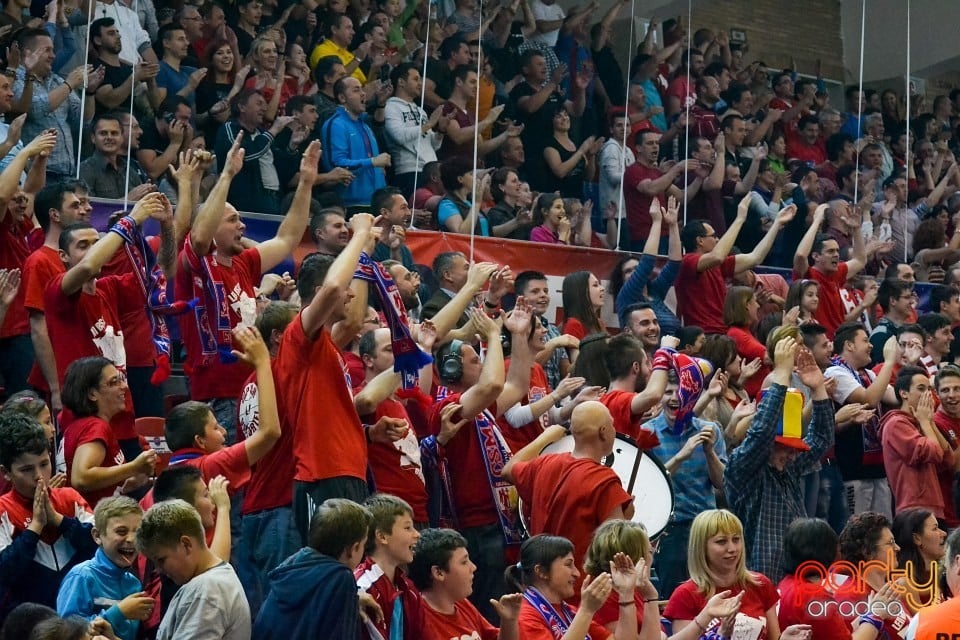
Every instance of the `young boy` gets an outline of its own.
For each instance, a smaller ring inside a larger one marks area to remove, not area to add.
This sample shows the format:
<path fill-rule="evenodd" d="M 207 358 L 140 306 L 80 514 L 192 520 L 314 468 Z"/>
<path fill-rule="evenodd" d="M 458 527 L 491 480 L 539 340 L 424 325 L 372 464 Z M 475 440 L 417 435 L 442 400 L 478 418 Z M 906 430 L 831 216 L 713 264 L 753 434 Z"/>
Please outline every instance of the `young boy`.
<path fill-rule="evenodd" d="M 48 441 L 41 426 L 30 416 L 13 412 L 1 412 L 0 417 L 0 471 L 13 489 L 0 497 L 0 619 L 21 602 L 31 602 L 54 607 L 60 585 L 67 572 L 77 564 L 92 557 L 98 548 L 91 535 L 93 515 L 84 499 L 72 488 L 49 488 L 52 469 Z"/>
<path fill-rule="evenodd" d="M 77 564 L 65 577 L 57 598 L 57 613 L 64 618 L 75 615 L 92 620 L 98 616 L 110 623 L 116 636 L 122 640 L 136 640 L 140 621 L 149 617 L 154 607 L 154 600 L 142 590 L 140 581 L 129 571 L 137 557 L 135 539 L 143 514 L 139 504 L 131 498 L 124 496 L 101 499 L 94 511 L 93 539 L 100 546 L 93 559 Z"/>
<path fill-rule="evenodd" d="M 386 494 L 374 494 L 365 503 L 373 518 L 372 535 L 367 539 L 366 551 L 368 555 L 354 571 L 358 589 L 372 596 L 384 613 L 382 620 L 373 626 L 382 638 L 402 637 L 406 640 L 419 639 L 418 631 L 422 625 L 421 616 L 421 596 L 401 568 L 413 561 L 413 550 L 420 536 L 414 524 L 412 507 L 402 499 Z M 374 635 L 365 629 L 363 637 L 373 639 Z M 373 622 L 365 622 L 368 627 Z"/>
<path fill-rule="evenodd" d="M 241 584 L 232 567 L 210 551 L 206 544 L 202 521 L 198 511 L 182 500 L 170 500 L 155 504 L 144 515 L 137 537 L 137 548 L 154 563 L 159 571 L 180 586 L 160 624 L 156 640 L 209 637 L 227 640 L 249 640 L 251 636 L 250 612 Z"/>
<path fill-rule="evenodd" d="M 270 591 L 261 608 L 254 627 L 254 637 L 260 640 L 299 638 L 358 638 L 361 628 L 358 610 L 358 590 L 352 571 L 361 561 L 373 517 L 367 508 L 346 499 L 328 499 L 316 510 L 310 523 L 308 545 L 289 558 L 270 574 Z"/>
<path fill-rule="evenodd" d="M 414 557 L 408 568 L 411 579 L 422 595 L 423 627 L 415 631 L 417 636 L 426 640 L 467 637 L 491 640 L 518 637 L 518 619 L 522 597 L 519 593 L 505 595 L 498 601 L 490 600 L 502 622 L 500 630 L 490 624 L 468 599 L 472 592 L 473 576 L 477 567 L 470 561 L 466 539 L 459 533 L 450 529 L 427 529 L 421 532 L 421 537 L 414 550 Z"/>

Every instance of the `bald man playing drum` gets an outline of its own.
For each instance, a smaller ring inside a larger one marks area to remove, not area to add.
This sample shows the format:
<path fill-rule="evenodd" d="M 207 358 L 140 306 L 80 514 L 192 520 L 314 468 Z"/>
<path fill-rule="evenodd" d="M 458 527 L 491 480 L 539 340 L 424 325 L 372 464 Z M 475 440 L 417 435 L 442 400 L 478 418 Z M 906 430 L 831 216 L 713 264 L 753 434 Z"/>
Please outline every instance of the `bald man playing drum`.
<path fill-rule="evenodd" d="M 503 469 L 502 476 L 514 484 L 522 501 L 531 511 L 529 535 L 544 533 L 564 536 L 573 542 L 575 563 L 582 574 L 574 591 L 579 595 L 582 578 L 584 557 L 596 528 L 607 519 L 631 519 L 634 514 L 634 497 L 624 490 L 621 480 L 613 470 L 603 465 L 600 461 L 612 452 L 617 439 L 612 417 L 606 406 L 596 401 L 588 401 L 577 406 L 572 413 L 570 429 L 574 439 L 573 453 L 540 454 L 544 448 L 564 437 L 567 431 L 557 424 L 548 428 L 532 442 L 514 455 Z"/>

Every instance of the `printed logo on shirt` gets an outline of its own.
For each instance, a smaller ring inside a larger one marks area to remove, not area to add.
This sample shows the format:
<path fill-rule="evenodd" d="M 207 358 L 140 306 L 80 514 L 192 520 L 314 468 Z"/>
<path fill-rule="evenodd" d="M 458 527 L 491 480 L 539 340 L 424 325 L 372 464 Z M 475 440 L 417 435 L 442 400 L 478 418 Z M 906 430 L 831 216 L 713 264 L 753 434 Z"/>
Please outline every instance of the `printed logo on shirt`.
<path fill-rule="evenodd" d="M 259 427 L 259 393 L 258 386 L 255 382 L 251 382 L 244 386 L 240 398 L 238 408 L 238 422 L 246 439 L 251 438 L 257 431 Z"/>

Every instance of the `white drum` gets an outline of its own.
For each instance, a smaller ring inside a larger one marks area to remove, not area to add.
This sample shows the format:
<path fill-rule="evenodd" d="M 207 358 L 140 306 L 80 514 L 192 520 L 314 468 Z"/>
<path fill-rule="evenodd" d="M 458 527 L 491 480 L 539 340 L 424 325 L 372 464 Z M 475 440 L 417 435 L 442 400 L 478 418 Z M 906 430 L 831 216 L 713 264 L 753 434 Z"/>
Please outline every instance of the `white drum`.
<path fill-rule="evenodd" d="M 633 521 L 643 524 L 651 541 L 659 536 L 669 524 L 674 506 L 674 495 L 669 477 L 662 463 L 653 455 L 640 450 L 630 437 L 618 433 L 613 452 L 602 460 L 602 464 L 611 468 L 621 480 L 625 490 L 634 496 L 634 514 Z M 567 435 L 556 442 L 544 448 L 541 454 L 571 453 L 574 449 L 574 439 L 572 435 Z M 530 531 L 521 500 L 520 512 L 525 528 Z"/>

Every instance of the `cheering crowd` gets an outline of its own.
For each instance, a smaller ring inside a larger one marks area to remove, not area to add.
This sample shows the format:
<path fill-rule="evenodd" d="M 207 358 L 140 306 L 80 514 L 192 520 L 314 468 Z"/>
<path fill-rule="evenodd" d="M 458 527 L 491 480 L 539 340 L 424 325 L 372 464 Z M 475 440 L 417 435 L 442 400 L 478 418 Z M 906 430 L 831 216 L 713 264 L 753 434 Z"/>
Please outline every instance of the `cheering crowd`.
<path fill-rule="evenodd" d="M 0 622 L 0 639 L 270 638 L 736 640 L 945 638 L 960 629 L 960 170 L 960 89 L 934 99 L 847 87 L 843 107 L 831 105 L 822 79 L 769 68 L 720 32 L 655 21 L 624 68 L 613 53 L 613 27 L 627 3 L 565 9 L 544 0 L 439 3 L 393 0 L 203 3 L 51 0 L 47 5 L 9 1 L 0 14 L 0 294 Z M 555 291 L 545 273 L 444 251 L 429 261 L 406 246 L 410 228 L 622 251 L 612 273 L 572 272 Z M 283 215 L 273 238 L 251 241 L 240 211 Z M 100 230 L 91 223 L 91 197 L 128 201 Z M 164 384 L 182 365 L 190 400 L 164 394 Z M 159 418 L 164 436 L 143 434 Z"/>

